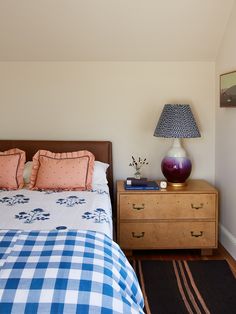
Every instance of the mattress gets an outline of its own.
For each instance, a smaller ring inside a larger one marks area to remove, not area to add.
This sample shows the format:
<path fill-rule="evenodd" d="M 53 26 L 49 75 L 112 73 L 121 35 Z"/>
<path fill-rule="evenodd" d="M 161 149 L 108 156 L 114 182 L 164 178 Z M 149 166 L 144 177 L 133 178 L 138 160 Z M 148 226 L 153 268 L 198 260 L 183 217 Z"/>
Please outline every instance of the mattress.
<path fill-rule="evenodd" d="M 73 314 L 77 313 L 86 314 L 143 314 L 144 301 L 136 274 L 119 246 L 112 239 L 112 211 L 108 185 L 97 185 L 90 191 L 35 191 L 24 189 L 13 191 L 0 190 L 0 313 L 9 314 L 30 313 Z"/>

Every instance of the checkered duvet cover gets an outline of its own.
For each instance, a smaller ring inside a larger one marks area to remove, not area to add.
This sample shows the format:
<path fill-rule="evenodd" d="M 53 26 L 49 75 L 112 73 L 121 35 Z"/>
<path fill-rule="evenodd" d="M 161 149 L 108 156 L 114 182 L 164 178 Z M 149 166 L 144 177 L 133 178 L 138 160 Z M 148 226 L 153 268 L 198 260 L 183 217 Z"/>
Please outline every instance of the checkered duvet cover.
<path fill-rule="evenodd" d="M 62 231 L 28 231 L 0 230 L 0 314 L 17 313 L 38 313 L 42 314 L 53 313 L 57 314 L 62 313 L 69 314 L 75 313 L 84 314 L 88 313 L 99 314 L 116 314 L 143 313 L 143 297 L 135 273 L 118 245 L 107 236 L 101 232 L 72 230 Z"/>

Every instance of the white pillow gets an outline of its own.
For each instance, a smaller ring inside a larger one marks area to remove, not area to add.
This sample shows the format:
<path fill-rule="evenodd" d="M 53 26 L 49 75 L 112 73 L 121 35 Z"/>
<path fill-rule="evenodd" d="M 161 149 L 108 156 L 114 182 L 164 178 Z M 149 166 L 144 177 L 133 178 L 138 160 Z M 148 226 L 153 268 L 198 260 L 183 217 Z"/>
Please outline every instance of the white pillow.
<path fill-rule="evenodd" d="M 29 161 L 25 163 L 24 167 L 23 176 L 24 182 L 25 184 L 29 184 L 30 182 L 30 178 L 32 169 L 33 163 L 32 161 Z"/>
<path fill-rule="evenodd" d="M 92 186 L 97 185 L 107 184 L 108 183 L 106 175 L 106 172 L 109 166 L 109 164 L 98 161 L 95 161 L 94 166 L 94 171 L 92 181 Z M 30 179 L 32 168 L 33 162 L 31 161 L 29 161 L 25 163 L 23 175 L 24 180 L 25 184 L 29 184 L 30 183 Z"/>
<path fill-rule="evenodd" d="M 106 175 L 106 172 L 109 166 L 109 164 L 98 161 L 95 161 L 94 166 L 94 170 L 92 182 L 93 187 L 95 185 L 99 185 L 106 184 L 108 183 Z"/>

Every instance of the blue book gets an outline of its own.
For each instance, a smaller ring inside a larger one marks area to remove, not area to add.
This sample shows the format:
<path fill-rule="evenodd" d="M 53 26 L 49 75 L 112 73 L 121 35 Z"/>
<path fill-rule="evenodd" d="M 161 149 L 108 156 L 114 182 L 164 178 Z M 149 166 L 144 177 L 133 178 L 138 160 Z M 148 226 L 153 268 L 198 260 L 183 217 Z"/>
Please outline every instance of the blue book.
<path fill-rule="evenodd" d="M 144 184 L 146 185 L 127 185 L 125 181 L 124 184 L 125 191 L 126 190 L 159 190 L 159 188 L 158 184 L 154 181 L 148 181 Z"/>

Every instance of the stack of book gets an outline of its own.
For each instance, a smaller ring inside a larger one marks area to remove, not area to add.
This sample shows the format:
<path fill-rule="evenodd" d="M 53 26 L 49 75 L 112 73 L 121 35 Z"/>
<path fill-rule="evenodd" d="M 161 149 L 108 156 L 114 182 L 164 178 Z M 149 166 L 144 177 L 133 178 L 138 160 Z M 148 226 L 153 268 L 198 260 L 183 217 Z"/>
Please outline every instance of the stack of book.
<path fill-rule="evenodd" d="M 143 178 L 139 179 L 134 178 L 130 177 L 132 178 L 127 178 L 125 182 L 124 181 L 124 186 L 126 190 L 158 190 L 159 188 L 158 184 L 154 181 L 147 180 L 147 178 Z"/>

